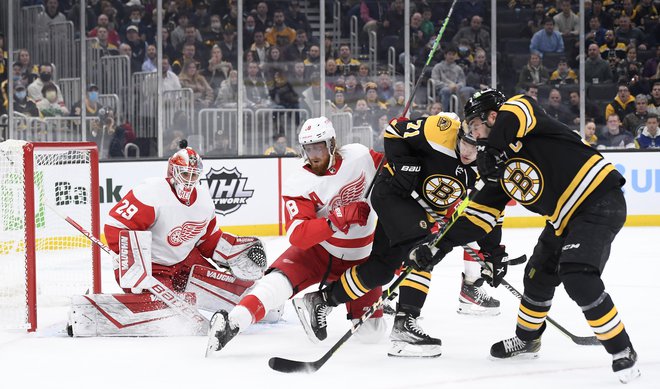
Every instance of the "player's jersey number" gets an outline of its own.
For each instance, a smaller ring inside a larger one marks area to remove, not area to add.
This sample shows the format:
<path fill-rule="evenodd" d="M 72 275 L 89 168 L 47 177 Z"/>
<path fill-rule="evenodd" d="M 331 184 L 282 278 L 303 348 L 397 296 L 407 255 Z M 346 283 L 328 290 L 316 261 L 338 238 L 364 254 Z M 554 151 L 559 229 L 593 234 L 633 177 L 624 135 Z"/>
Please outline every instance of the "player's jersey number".
<path fill-rule="evenodd" d="M 285 202 L 285 206 L 287 210 L 289 213 L 290 218 L 293 219 L 295 215 L 299 214 L 299 210 L 295 201 L 293 200 L 289 200 Z"/>
<path fill-rule="evenodd" d="M 138 212 L 138 208 L 134 205 L 130 204 L 128 200 L 124 199 L 116 210 L 115 212 L 127 220 L 129 220 Z"/>

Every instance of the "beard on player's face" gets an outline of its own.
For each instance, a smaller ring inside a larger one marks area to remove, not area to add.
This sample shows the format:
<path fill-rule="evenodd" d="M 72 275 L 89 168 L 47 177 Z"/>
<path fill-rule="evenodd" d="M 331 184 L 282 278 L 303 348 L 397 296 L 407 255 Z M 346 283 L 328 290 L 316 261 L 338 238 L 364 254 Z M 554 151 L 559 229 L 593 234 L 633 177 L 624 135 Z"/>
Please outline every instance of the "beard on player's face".
<path fill-rule="evenodd" d="M 313 172 L 317 175 L 323 175 L 327 171 L 330 158 L 328 154 L 320 156 L 316 156 L 312 158 L 309 158 L 310 167 Z"/>

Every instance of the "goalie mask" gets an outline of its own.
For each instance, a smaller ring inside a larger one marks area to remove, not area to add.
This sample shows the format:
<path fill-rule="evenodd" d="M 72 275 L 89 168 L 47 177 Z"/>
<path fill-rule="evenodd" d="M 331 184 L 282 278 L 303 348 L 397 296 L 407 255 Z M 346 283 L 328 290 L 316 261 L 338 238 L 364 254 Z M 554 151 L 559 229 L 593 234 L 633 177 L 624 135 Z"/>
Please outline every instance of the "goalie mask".
<path fill-rule="evenodd" d="M 193 189 L 198 181 L 203 169 L 202 160 L 198 153 L 189 146 L 176 152 L 168 161 L 167 181 L 174 187 L 177 197 L 182 201 L 189 202 Z"/>
<path fill-rule="evenodd" d="M 302 149 L 302 154 L 306 162 L 316 174 L 320 175 L 324 174 L 327 169 L 333 166 L 335 161 L 336 141 L 336 133 L 331 121 L 327 117 L 321 116 L 322 117 L 309 119 L 303 123 L 298 137 L 299 143 Z M 321 146 L 325 146 L 329 155 L 327 166 L 321 167 L 316 166 L 322 157 L 320 154 L 325 153 Z"/>

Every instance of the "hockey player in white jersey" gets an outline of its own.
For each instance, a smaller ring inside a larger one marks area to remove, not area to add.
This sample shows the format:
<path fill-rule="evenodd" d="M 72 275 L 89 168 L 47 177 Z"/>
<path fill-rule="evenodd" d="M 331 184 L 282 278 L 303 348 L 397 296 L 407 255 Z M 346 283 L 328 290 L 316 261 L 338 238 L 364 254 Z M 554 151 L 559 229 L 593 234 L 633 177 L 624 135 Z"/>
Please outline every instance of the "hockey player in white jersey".
<path fill-rule="evenodd" d="M 294 175 L 286 182 L 283 193 L 288 238 L 291 245 L 268 269 L 264 278 L 258 281 L 253 290 L 230 312 L 221 309 L 212 317 L 207 354 L 220 350 L 241 331 L 262 319 L 265 312 L 284 302 L 311 285 L 335 281 L 349 268 L 366 260 L 371 250 L 377 217 L 364 197 L 369 178 L 374 177 L 382 155 L 359 144 L 349 144 L 337 149 L 334 129 L 329 119 L 322 117 L 307 120 L 302 126 L 299 136 L 299 142 L 302 147 L 304 160 Z M 367 341 L 378 339 L 386 331 L 381 310 L 378 310 L 356 335 Z M 376 288 L 346 305 L 350 318 L 360 318 L 364 308 L 373 304 L 381 294 L 380 288 Z M 318 333 L 308 334 L 311 340 L 317 342 L 327 337 L 324 324 Z M 307 309 L 296 307 L 297 314 L 306 314 Z"/>

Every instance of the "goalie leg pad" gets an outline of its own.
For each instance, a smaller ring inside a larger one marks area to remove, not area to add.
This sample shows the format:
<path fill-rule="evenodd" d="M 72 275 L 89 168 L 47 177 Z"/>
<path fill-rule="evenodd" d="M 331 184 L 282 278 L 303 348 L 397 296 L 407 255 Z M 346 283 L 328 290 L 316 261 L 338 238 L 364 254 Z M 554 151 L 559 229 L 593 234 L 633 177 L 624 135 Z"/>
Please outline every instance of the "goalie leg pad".
<path fill-rule="evenodd" d="M 150 293 L 140 294 L 101 294 L 73 296 L 69 316 L 68 328 L 70 336 L 79 337 L 106 336 L 111 337 L 144 336 L 178 336 L 205 335 L 206 330 L 192 324 L 189 320 L 170 308 L 164 303 L 158 300 Z M 196 297 L 191 294 L 183 294 L 184 299 L 193 305 Z"/>
<path fill-rule="evenodd" d="M 118 277 L 119 283 L 122 288 L 131 289 L 136 293 L 140 293 L 142 289 L 146 289 L 145 282 L 147 282 L 152 273 L 151 262 L 151 243 L 152 237 L 150 231 L 141 231 L 121 230 L 119 236 L 119 260 Z"/>
<path fill-rule="evenodd" d="M 228 271 L 217 270 L 212 268 L 201 265 L 194 265 L 191 270 L 185 289 L 186 292 L 196 293 L 197 299 L 197 304 L 198 308 L 214 312 L 221 310 L 231 311 L 246 293 L 254 284 L 254 281 L 247 281 L 239 279 Z"/>

